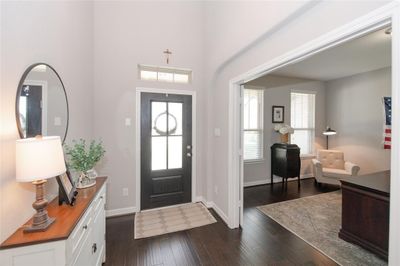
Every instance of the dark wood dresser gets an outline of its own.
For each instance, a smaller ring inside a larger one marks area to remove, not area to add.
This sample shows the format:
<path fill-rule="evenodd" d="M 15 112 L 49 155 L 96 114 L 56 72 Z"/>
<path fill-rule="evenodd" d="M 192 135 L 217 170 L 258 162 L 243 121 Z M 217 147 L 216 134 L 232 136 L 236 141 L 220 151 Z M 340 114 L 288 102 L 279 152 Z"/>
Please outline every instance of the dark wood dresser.
<path fill-rule="evenodd" d="M 300 155 L 300 148 L 296 144 L 276 143 L 271 146 L 271 184 L 273 184 L 273 176 L 276 175 L 282 177 L 282 182 L 287 181 L 288 178 L 292 178 L 297 177 L 298 179 L 298 186 L 300 186 L 300 170 L 301 166 Z"/>
<path fill-rule="evenodd" d="M 339 237 L 344 240 L 359 245 L 385 259 L 388 257 L 389 218 L 390 192 L 390 171 L 386 171 L 355 177 L 345 178 L 341 180 L 342 188 L 342 227 L 339 233 Z"/>

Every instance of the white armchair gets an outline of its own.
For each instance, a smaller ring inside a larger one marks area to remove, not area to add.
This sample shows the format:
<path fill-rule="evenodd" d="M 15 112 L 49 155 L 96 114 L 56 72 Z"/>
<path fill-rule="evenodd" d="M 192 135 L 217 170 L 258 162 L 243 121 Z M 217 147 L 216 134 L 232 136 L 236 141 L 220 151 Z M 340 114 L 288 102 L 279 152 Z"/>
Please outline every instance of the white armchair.
<path fill-rule="evenodd" d="M 335 150 L 319 150 L 317 153 L 317 159 L 312 159 L 313 165 L 314 176 L 317 183 L 325 183 L 329 184 L 340 185 L 340 179 L 345 177 L 356 176 L 360 170 L 359 166 L 355 164 L 350 162 L 344 161 L 344 156 L 343 152 Z"/>

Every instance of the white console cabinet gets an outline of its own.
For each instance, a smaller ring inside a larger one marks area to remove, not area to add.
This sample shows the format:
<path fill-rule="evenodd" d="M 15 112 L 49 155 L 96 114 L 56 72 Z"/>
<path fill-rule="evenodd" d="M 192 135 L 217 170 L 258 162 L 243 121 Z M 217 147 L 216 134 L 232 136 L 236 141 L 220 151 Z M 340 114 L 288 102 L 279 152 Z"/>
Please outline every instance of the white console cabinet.
<path fill-rule="evenodd" d="M 105 182 L 106 178 L 102 177 L 97 179 L 97 183 L 95 187 L 79 190 L 75 206 L 68 206 L 66 205 L 58 206 L 58 199 L 53 200 L 48 207 L 49 216 L 56 218 L 56 222 L 45 232 L 32 233 L 28 234 L 22 232 L 22 229 L 18 229 L 13 235 L 1 244 L 0 249 L 0 266 L 92 266 L 90 265 L 101 266 L 105 260 L 105 254 L 106 250 L 105 241 L 105 215 L 106 187 Z"/>

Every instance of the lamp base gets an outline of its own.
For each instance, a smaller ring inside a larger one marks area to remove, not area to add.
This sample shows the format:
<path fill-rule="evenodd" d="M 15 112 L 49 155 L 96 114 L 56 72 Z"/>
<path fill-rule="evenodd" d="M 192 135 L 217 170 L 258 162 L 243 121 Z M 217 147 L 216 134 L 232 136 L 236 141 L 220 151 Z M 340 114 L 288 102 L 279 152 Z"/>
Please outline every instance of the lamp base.
<path fill-rule="evenodd" d="M 32 205 L 36 212 L 33 218 L 32 224 L 24 228 L 23 232 L 26 233 L 36 232 L 41 231 L 46 231 L 49 226 L 55 221 L 55 218 L 53 218 L 49 217 L 46 208 L 48 204 L 47 200 L 44 197 L 44 186 L 47 181 L 48 180 L 38 180 L 33 182 L 33 183 L 36 187 L 36 200 Z"/>
<path fill-rule="evenodd" d="M 42 224 L 36 225 L 33 224 L 29 226 L 24 228 L 23 232 L 26 233 L 37 232 L 41 232 L 46 231 L 51 224 L 55 221 L 55 218 L 49 217 L 48 218 L 46 222 Z"/>

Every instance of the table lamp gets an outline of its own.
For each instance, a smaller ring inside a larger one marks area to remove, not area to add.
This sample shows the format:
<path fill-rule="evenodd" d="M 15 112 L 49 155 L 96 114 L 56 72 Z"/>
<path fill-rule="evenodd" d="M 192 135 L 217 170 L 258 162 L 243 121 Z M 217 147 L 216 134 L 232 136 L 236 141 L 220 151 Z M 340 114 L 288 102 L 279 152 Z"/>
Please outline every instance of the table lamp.
<path fill-rule="evenodd" d="M 336 131 L 332 129 L 328 126 L 326 130 L 323 133 L 324 136 L 325 134 L 326 138 L 326 148 L 328 151 L 329 147 L 329 136 L 334 135 L 338 134 L 337 133 Z"/>
<path fill-rule="evenodd" d="M 46 137 L 38 136 L 34 138 L 21 139 L 16 141 L 16 180 L 19 182 L 32 182 L 36 187 L 36 200 L 32 205 L 36 212 L 34 215 L 32 224 L 24 228 L 24 232 L 46 231 L 49 226 L 55 221 L 55 218 L 48 217 L 46 208 L 49 202 L 44 198 L 45 190 L 45 184 L 49 178 L 51 178 L 66 172 L 63 150 L 60 137 L 56 136 Z"/>

